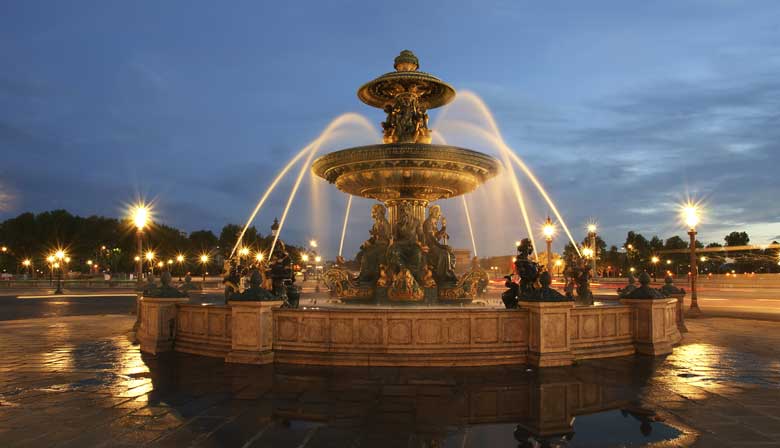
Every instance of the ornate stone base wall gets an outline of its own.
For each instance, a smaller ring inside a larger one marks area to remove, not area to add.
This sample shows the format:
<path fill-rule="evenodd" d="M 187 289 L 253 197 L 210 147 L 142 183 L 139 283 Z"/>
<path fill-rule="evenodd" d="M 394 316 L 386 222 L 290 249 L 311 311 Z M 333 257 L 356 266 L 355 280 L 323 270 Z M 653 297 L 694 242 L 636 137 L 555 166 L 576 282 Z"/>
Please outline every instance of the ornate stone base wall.
<path fill-rule="evenodd" d="M 280 309 L 281 302 L 230 302 L 228 306 L 187 304 L 184 299 L 145 299 L 141 301 L 142 315 L 138 336 L 142 351 L 153 354 L 169 350 L 222 358 L 227 362 L 257 364 L 280 363 L 314 365 L 373 366 L 473 366 L 529 364 L 540 367 L 569 365 L 577 360 L 641 354 L 658 355 L 669 353 L 681 337 L 677 325 L 677 299 L 639 300 L 622 300 L 620 305 L 592 306 L 575 306 L 570 302 L 521 302 L 521 308 L 512 310 L 474 307 L 338 307 L 314 309 Z"/>
<path fill-rule="evenodd" d="M 677 298 L 665 298 L 663 299 L 621 299 L 620 302 L 631 306 L 632 312 L 631 324 L 632 328 L 633 342 L 638 353 L 655 356 L 671 353 L 672 347 L 682 339 L 677 324 Z"/>
<path fill-rule="evenodd" d="M 154 354 L 173 350 L 176 333 L 176 325 L 178 309 L 177 305 L 186 303 L 189 299 L 153 298 L 143 297 L 139 299 L 140 324 L 136 336 L 142 351 L 148 353 Z"/>
<path fill-rule="evenodd" d="M 595 307 L 588 306 L 584 307 L 576 307 L 572 309 L 570 332 L 572 351 L 576 359 L 589 359 L 630 355 L 635 353 L 631 329 L 631 307 L 627 305 L 612 305 Z"/>
<path fill-rule="evenodd" d="M 525 310 L 418 308 L 403 309 L 393 308 L 381 309 L 334 308 L 315 310 L 274 310 L 274 351 L 277 362 L 284 363 L 324 365 L 402 366 L 467 366 L 521 364 L 526 362 L 528 314 Z"/>
<path fill-rule="evenodd" d="M 178 306 L 177 329 L 175 351 L 217 357 L 225 357 L 231 349 L 233 327 L 232 322 L 231 308 L 227 306 L 209 306 L 182 304 Z"/>

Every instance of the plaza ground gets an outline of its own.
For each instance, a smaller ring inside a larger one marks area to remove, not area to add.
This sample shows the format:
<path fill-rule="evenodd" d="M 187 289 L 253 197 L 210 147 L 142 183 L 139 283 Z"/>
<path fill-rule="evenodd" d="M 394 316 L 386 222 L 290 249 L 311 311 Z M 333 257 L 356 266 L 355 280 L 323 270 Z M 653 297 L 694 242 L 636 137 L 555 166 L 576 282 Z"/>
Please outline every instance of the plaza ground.
<path fill-rule="evenodd" d="M 599 390 L 615 389 L 622 402 L 621 412 L 633 409 L 649 411 L 684 436 L 677 443 L 706 447 L 780 446 L 780 322 L 707 317 L 688 321 L 689 332 L 673 354 L 662 358 L 632 357 L 587 361 L 572 367 L 532 371 L 521 367 L 466 370 L 440 369 L 340 369 L 231 365 L 219 360 L 173 353 L 154 357 L 141 354 L 130 338 L 134 316 L 124 313 L 0 321 L 0 347 L 4 347 L 0 367 L 0 446 L 305 446 L 421 446 L 434 439 L 443 441 L 443 446 L 517 446 L 511 434 L 515 423 L 453 427 L 447 408 L 455 408 L 473 388 L 496 387 L 512 390 L 542 390 L 560 383 L 599 386 Z M 574 441 L 587 442 L 588 434 L 614 432 L 614 422 L 594 423 L 579 416 Z M 635 441 L 643 440 L 638 430 L 631 430 Z"/>

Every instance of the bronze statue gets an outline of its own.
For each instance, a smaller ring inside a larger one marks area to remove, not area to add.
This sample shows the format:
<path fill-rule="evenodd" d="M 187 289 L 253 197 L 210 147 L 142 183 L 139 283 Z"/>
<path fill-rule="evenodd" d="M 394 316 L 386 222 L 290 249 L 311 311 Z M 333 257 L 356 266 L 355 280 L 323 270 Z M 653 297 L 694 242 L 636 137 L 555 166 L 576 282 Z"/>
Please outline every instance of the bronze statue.
<path fill-rule="evenodd" d="M 629 272 L 627 276 L 627 280 L 628 284 L 623 288 L 618 288 L 617 291 L 619 297 L 624 297 L 634 290 L 636 289 L 636 282 L 635 278 L 633 274 Z"/>
<path fill-rule="evenodd" d="M 399 215 L 396 223 L 392 242 L 388 249 L 388 263 L 392 268 L 392 272 L 398 273 L 403 268 L 407 268 L 416 279 L 421 279 L 424 273 L 423 244 L 424 239 L 421 225 L 419 221 L 413 214 L 411 205 L 405 203 L 401 203 L 398 208 Z"/>
<path fill-rule="evenodd" d="M 446 229 L 446 218 L 442 217 L 440 206 L 434 205 L 429 208 L 428 218 L 424 221 L 422 228 L 424 237 L 423 243 L 428 249 L 426 256 L 428 265 L 433 266 L 434 272 L 434 276 L 437 284 L 442 285 L 446 283 L 455 283 L 458 279 L 454 272 L 455 258 L 453 251 L 446 243 L 448 236 Z M 442 223 L 441 228 L 438 227 L 440 221 Z"/>
<path fill-rule="evenodd" d="M 533 292 L 535 283 L 536 283 L 539 275 L 539 267 L 537 263 L 530 261 L 530 256 L 534 250 L 531 240 L 525 237 L 517 247 L 517 255 L 514 263 L 515 271 L 520 278 L 519 289 L 519 295 L 521 299 Z"/>
<path fill-rule="evenodd" d="M 379 266 L 386 263 L 386 255 L 390 237 L 390 225 L 386 217 L 386 209 L 384 205 L 380 204 L 375 204 L 371 210 L 371 216 L 374 221 L 374 224 L 369 232 L 370 236 L 361 246 L 356 258 L 360 266 L 360 272 L 357 280 L 361 283 L 373 284 L 379 276 Z"/>

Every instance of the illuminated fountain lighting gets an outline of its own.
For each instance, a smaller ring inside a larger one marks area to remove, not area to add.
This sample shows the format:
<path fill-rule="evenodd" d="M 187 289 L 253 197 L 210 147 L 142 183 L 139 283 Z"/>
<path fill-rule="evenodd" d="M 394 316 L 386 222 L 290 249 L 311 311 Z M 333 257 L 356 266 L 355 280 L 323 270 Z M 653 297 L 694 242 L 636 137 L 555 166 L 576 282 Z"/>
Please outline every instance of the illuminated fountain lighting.
<path fill-rule="evenodd" d="M 348 195 L 348 199 L 343 223 L 340 241 L 338 253 L 338 256 L 342 257 L 343 248 L 349 216 L 353 197 L 352 195 Z"/>
<path fill-rule="evenodd" d="M 510 177 L 510 181 L 523 217 L 529 237 L 536 248 L 533 237 L 534 233 L 532 229 L 519 183 L 512 167 L 512 162 L 520 168 L 535 187 L 550 208 L 577 252 L 581 256 L 577 243 L 556 206 L 538 179 L 526 164 L 504 140 L 493 115 L 482 99 L 474 93 L 469 91 L 462 91 L 452 104 L 461 104 L 474 105 L 472 110 L 476 110 L 487 126 L 488 130 L 473 123 L 457 120 L 447 120 L 447 116 L 453 107 L 446 108 L 440 113 L 434 129 L 440 129 L 450 127 L 472 131 L 472 134 L 489 141 L 497 147 Z"/>
<path fill-rule="evenodd" d="M 245 232 L 251 226 L 260 210 L 279 183 L 285 176 L 303 157 L 307 156 L 306 162 L 302 166 L 293 188 L 289 195 L 283 216 L 279 223 L 279 228 L 276 235 L 280 234 L 290 207 L 299 187 L 304 174 L 311 165 L 311 161 L 323 144 L 333 137 L 341 126 L 357 125 L 377 135 L 376 127 L 365 117 L 355 113 L 345 113 L 336 118 L 329 123 L 320 135 L 301 150 L 282 168 L 263 194 L 248 219 L 229 255 L 232 257 L 241 244 Z M 270 259 L 277 240 L 275 236 L 268 257 Z"/>

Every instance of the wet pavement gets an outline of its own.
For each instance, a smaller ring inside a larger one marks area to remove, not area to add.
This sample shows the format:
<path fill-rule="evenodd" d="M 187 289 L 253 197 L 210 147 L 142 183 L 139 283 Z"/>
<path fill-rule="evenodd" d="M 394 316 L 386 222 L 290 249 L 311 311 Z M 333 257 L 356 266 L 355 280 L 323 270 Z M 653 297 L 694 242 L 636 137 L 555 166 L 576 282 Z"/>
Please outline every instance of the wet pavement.
<path fill-rule="evenodd" d="M 717 318 L 689 321 L 684 343 L 666 358 L 629 357 L 583 362 L 576 366 L 539 371 L 522 368 L 437 369 L 339 368 L 226 365 L 222 360 L 180 354 L 142 355 L 128 336 L 134 317 L 125 315 L 110 315 L 0 321 L 0 446 L 135 446 L 370 447 L 635 446 L 656 442 L 671 446 L 733 447 L 738 446 L 780 446 L 780 327 L 779 323 Z"/>

